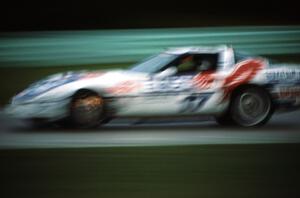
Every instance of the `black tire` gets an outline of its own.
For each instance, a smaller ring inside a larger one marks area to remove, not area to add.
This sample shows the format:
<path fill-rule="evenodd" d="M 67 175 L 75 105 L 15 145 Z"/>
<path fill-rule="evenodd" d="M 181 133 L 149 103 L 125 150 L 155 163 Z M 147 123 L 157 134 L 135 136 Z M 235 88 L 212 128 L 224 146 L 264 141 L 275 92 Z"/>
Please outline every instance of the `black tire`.
<path fill-rule="evenodd" d="M 235 124 L 231 117 L 228 110 L 227 112 L 226 110 L 226 113 L 216 116 L 215 115 L 215 120 L 219 125 L 226 126 L 231 126 L 235 125 Z"/>
<path fill-rule="evenodd" d="M 263 125 L 267 123 L 271 117 L 273 113 L 273 108 L 272 101 L 270 96 L 263 88 L 255 87 L 250 87 L 244 89 L 233 95 L 229 111 L 230 116 L 229 116 L 233 123 L 239 126 L 248 127 L 254 127 Z"/>
<path fill-rule="evenodd" d="M 94 128 L 98 126 L 102 123 L 102 120 L 105 120 L 105 111 L 104 102 L 103 98 L 96 94 L 87 92 L 85 93 L 81 93 L 74 96 L 72 101 L 70 105 L 70 116 L 69 118 L 73 126 L 77 128 Z"/>

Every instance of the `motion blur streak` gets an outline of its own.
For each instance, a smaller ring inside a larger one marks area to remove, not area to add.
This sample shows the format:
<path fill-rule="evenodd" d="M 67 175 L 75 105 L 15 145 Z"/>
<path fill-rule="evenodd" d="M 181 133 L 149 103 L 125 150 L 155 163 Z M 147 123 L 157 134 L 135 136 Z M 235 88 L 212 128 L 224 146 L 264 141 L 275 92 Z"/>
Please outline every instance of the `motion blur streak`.
<path fill-rule="evenodd" d="M 198 118 L 191 119 L 159 120 L 155 122 L 150 120 L 145 120 L 139 124 L 133 124 L 137 121 L 133 119 L 116 120 L 100 128 L 92 130 L 78 130 L 75 132 L 72 130 L 61 130 L 53 128 L 48 128 L 34 130 L 29 128 L 24 122 L 9 118 L 0 112 L 0 149 L 29 149 L 33 148 L 37 149 L 42 148 L 92 148 L 115 147 L 136 147 L 177 146 L 200 145 L 230 145 L 254 144 L 258 145 L 263 144 L 300 144 L 300 125 L 298 119 L 300 111 L 290 113 L 275 115 L 269 124 L 262 128 L 252 128 L 246 129 L 218 126 L 212 119 L 208 118 L 202 120 Z"/>
<path fill-rule="evenodd" d="M 0 67 L 15 66 L 52 66 L 73 65 L 113 63 L 135 62 L 146 56 L 160 51 L 167 47 L 180 46 L 208 45 L 229 44 L 239 50 L 262 55 L 291 54 L 296 54 L 300 53 L 300 26 L 255 26 L 251 27 L 195 28 L 150 29 L 124 30 L 104 30 L 82 31 L 59 31 L 8 33 L 4 33 L 0 34 Z"/>

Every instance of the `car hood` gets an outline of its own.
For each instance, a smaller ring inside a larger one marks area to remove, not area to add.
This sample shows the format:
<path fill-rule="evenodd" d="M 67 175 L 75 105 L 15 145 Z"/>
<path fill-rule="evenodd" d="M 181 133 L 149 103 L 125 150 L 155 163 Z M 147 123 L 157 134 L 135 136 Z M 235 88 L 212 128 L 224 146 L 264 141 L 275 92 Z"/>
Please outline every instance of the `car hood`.
<path fill-rule="evenodd" d="M 51 75 L 45 78 L 35 82 L 29 86 L 23 91 L 12 98 L 12 103 L 23 103 L 31 100 L 49 91 L 62 86 L 66 85 L 70 83 L 81 83 L 78 81 L 87 81 L 92 80 L 96 78 L 99 79 L 106 84 L 115 84 L 121 81 L 128 79 L 132 80 L 137 79 L 144 79 L 147 75 L 142 73 L 134 72 L 126 70 L 111 70 L 107 71 L 103 70 L 101 71 L 87 71 L 67 72 Z"/>

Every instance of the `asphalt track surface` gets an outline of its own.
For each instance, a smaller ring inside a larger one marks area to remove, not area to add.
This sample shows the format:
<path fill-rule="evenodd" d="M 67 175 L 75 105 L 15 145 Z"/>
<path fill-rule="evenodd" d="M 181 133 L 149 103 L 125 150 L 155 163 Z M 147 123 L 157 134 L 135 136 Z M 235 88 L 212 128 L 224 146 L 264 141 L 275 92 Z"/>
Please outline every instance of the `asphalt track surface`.
<path fill-rule="evenodd" d="M 2 113 L 0 115 L 0 148 L 4 149 L 27 148 L 74 148 L 97 147 L 119 147 L 142 146 L 165 146 L 188 145 L 231 144 L 257 144 L 280 143 L 300 143 L 300 111 L 289 113 L 275 114 L 268 124 L 259 128 L 227 128 L 218 125 L 215 121 L 210 118 L 199 118 L 152 120 L 145 120 L 123 119 L 115 120 L 97 129 L 89 130 L 70 130 L 55 128 L 49 128 L 35 129 L 31 127 L 26 123 L 8 117 Z"/>

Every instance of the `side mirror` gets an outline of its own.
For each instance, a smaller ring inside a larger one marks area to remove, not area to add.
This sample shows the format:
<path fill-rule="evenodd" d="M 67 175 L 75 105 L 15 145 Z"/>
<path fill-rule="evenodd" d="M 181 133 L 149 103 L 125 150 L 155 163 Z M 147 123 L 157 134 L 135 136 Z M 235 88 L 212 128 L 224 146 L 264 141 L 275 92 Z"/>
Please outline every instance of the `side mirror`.
<path fill-rule="evenodd" d="M 155 78 L 163 79 L 163 78 L 174 75 L 177 73 L 177 68 L 174 66 L 170 66 L 172 67 L 169 67 L 161 72 L 155 75 Z"/>

